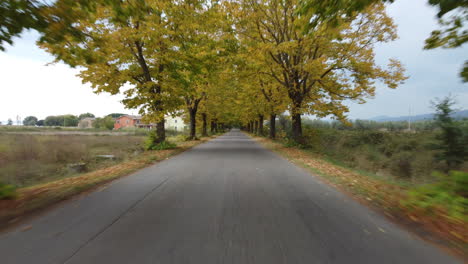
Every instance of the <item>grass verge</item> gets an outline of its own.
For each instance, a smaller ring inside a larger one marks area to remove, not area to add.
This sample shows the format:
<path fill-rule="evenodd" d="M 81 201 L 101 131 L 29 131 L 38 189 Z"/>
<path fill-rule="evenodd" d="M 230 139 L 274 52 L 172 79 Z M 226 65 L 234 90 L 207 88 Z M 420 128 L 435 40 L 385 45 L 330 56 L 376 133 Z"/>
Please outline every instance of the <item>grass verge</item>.
<path fill-rule="evenodd" d="M 254 137 L 257 141 L 266 147 L 280 154 L 295 164 L 307 169 L 319 176 L 327 182 L 341 190 L 351 195 L 359 201 L 379 210 L 383 211 L 385 215 L 396 221 L 409 227 L 414 230 L 424 238 L 433 242 L 440 242 L 451 251 L 464 258 L 468 258 L 468 223 L 459 219 L 455 219 L 443 211 L 435 211 L 429 212 L 425 210 L 406 205 L 403 201 L 407 200 L 408 187 L 374 175 L 372 177 L 367 173 L 354 170 L 343 166 L 312 152 L 294 147 L 288 147 L 281 143 L 264 138 Z M 423 235 L 430 231 L 431 236 Z"/>
<path fill-rule="evenodd" d="M 59 202 L 70 198 L 75 195 L 79 194 L 97 187 L 123 176 L 125 176 L 140 169 L 178 154 L 187 150 L 199 144 L 207 141 L 212 138 L 203 138 L 202 140 L 179 142 L 176 148 L 163 150 L 145 152 L 131 160 L 120 163 L 112 166 L 87 173 L 78 176 L 65 178 L 47 183 L 32 186 L 18 189 L 15 199 L 5 200 L 0 200 L 0 225 L 3 229 L 17 222 L 26 216 Z"/>

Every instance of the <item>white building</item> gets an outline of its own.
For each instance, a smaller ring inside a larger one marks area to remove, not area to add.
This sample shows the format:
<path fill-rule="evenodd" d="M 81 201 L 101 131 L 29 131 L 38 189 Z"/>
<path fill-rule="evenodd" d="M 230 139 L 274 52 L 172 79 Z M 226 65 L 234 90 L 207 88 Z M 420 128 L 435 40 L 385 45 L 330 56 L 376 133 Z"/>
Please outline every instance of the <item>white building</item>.
<path fill-rule="evenodd" d="M 183 131 L 186 129 L 187 129 L 187 124 L 185 124 L 183 119 L 180 116 L 176 117 L 166 116 L 165 119 L 165 128 L 166 130 Z"/>

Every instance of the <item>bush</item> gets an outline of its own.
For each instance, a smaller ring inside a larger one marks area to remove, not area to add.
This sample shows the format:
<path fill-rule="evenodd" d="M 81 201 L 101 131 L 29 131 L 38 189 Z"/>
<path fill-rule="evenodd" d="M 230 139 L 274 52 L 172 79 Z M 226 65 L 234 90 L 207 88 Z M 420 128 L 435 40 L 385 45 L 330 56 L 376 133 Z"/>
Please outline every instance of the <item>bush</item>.
<path fill-rule="evenodd" d="M 468 173 L 459 171 L 450 171 L 448 175 L 437 173 L 433 175 L 441 180 L 436 183 L 423 185 L 410 190 L 408 193 L 408 199 L 402 203 L 405 205 L 430 211 L 431 210 L 439 210 L 441 209 L 447 212 L 449 216 L 455 219 L 464 221 L 468 221 Z"/>
<path fill-rule="evenodd" d="M 0 182 L 0 200 L 7 199 L 12 199 L 16 197 L 16 187 L 12 185 L 6 184 Z"/>
<path fill-rule="evenodd" d="M 145 145 L 146 150 L 159 150 L 172 149 L 176 147 L 176 144 L 172 143 L 168 141 L 164 141 L 157 143 L 157 138 L 156 131 L 151 131 L 148 136 L 146 140 Z"/>
<path fill-rule="evenodd" d="M 409 152 L 400 152 L 393 156 L 390 163 L 390 169 L 394 176 L 395 175 L 401 177 L 407 178 L 411 178 L 412 174 L 412 166 L 413 154 Z"/>
<path fill-rule="evenodd" d="M 149 150 L 160 150 L 171 149 L 176 148 L 177 145 L 168 141 L 164 141 L 156 144 L 153 142 L 147 142 L 146 149 Z"/>
<path fill-rule="evenodd" d="M 93 126 L 94 128 L 112 130 L 114 127 L 114 122 L 115 122 L 113 118 L 109 116 L 107 116 L 103 118 L 96 118 L 94 122 L 93 121 Z"/>

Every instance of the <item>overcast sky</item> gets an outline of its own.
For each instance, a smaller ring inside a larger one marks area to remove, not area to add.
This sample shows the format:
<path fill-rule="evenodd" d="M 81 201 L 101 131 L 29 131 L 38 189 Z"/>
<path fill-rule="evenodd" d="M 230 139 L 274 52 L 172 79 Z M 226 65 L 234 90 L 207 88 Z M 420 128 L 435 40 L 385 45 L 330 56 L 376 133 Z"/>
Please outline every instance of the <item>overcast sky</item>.
<path fill-rule="evenodd" d="M 458 76 L 464 60 L 468 58 L 468 45 L 462 48 L 446 50 L 440 49 L 428 51 L 423 49 L 424 41 L 430 34 L 432 30 L 438 27 L 435 16 L 436 10 L 426 4 L 427 0 L 398 0 L 393 4 L 389 6 L 388 11 L 398 25 L 399 40 L 379 46 L 376 50 L 377 62 L 383 64 L 390 58 L 398 58 L 405 66 L 410 79 L 402 86 L 394 90 L 389 89 L 379 85 L 376 96 L 363 105 L 349 103 L 351 111 L 349 118 L 369 118 L 382 115 L 393 116 L 400 116 L 407 115 L 410 107 L 412 114 L 423 114 L 432 112 L 430 101 L 437 97 L 443 97 L 450 94 L 456 98 L 460 109 L 468 109 L 468 84 L 463 84 Z M 21 37 L 15 40 L 14 46 L 8 47 L 6 52 L 0 52 L 0 121 L 5 121 L 9 118 L 16 120 L 16 116 L 25 117 L 29 115 L 34 115 L 41 119 L 49 115 L 68 114 L 77 114 L 89 112 L 102 116 L 113 112 L 138 113 L 134 110 L 126 110 L 120 102 L 123 96 L 111 96 L 107 94 L 94 94 L 88 84 L 82 84 L 80 78 L 76 77 L 77 71 L 63 64 L 45 65 L 54 59 L 45 52 L 35 46 L 38 34 L 34 32 L 25 32 Z"/>

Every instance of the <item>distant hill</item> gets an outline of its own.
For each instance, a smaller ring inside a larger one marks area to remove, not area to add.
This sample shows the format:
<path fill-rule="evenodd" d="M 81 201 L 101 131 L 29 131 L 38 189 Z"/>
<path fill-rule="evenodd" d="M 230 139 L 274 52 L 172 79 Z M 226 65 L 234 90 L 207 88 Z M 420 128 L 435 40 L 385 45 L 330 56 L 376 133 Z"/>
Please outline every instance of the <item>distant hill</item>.
<path fill-rule="evenodd" d="M 407 121 L 409 117 L 409 116 L 392 117 L 386 116 L 376 116 L 378 117 L 370 118 L 369 120 L 381 122 L 398 121 Z M 412 121 L 416 121 L 433 120 L 434 118 L 434 114 L 423 114 L 419 115 L 414 115 L 410 117 Z M 452 117 L 456 119 L 459 119 L 468 118 L 468 110 L 461 110 L 463 111 L 458 111 L 453 114 Z"/>

